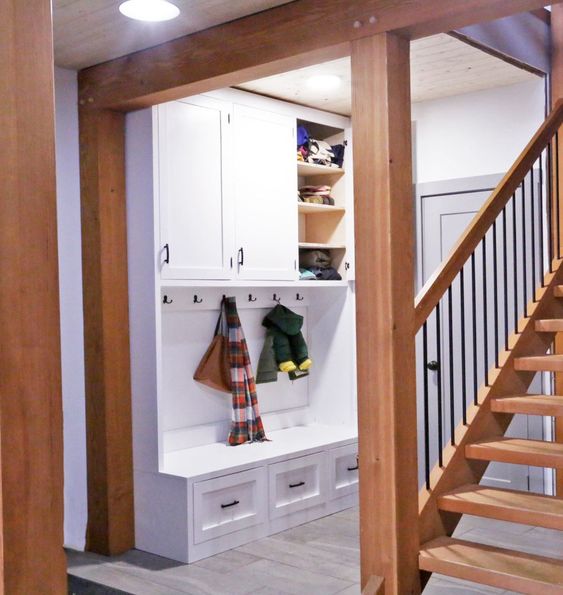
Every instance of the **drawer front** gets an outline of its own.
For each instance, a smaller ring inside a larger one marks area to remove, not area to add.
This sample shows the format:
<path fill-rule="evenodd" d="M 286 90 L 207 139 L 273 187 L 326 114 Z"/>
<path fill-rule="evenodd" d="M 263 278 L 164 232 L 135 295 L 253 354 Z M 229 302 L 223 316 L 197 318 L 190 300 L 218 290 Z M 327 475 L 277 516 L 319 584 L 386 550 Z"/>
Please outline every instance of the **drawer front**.
<path fill-rule="evenodd" d="M 358 453 L 358 448 L 357 444 L 352 444 L 332 449 L 328 452 L 330 469 L 330 495 L 331 499 L 339 498 L 358 491 L 359 476 L 357 455 Z"/>
<path fill-rule="evenodd" d="M 262 467 L 209 480 L 195 483 L 193 487 L 194 493 L 194 542 L 199 543 L 242 529 L 264 522 L 266 518 L 266 468 Z"/>
<path fill-rule="evenodd" d="M 323 452 L 270 465 L 269 469 L 270 509 L 270 518 L 277 518 L 287 514 L 321 504 L 326 501 L 327 484 L 326 477 L 326 454 Z"/>

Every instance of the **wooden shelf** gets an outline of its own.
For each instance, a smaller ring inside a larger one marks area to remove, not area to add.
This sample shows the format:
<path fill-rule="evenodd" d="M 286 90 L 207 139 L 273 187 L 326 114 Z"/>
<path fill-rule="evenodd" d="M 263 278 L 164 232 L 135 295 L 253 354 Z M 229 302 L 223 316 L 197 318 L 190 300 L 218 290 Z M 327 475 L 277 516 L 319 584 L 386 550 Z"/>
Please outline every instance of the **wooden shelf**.
<path fill-rule="evenodd" d="M 324 213 L 339 213 L 343 214 L 345 212 L 345 208 L 331 205 L 319 204 L 314 203 L 298 202 L 298 209 L 299 213 L 307 214 Z"/>
<path fill-rule="evenodd" d="M 345 249 L 345 246 L 341 244 L 329 244 L 317 243 L 299 242 L 299 249 L 321 249 L 326 250 Z"/>
<path fill-rule="evenodd" d="M 337 281 L 322 281 L 306 280 L 282 281 L 242 280 L 161 280 L 160 285 L 162 292 L 167 289 L 178 288 L 229 288 L 233 289 L 240 288 L 304 288 L 321 286 L 324 287 L 347 287 L 349 282 L 345 280 Z"/>
<path fill-rule="evenodd" d="M 337 167 L 332 167 L 320 165 L 297 161 L 297 168 L 299 176 L 309 176 L 328 175 L 326 176 L 343 175 L 344 173 L 344 169 Z"/>

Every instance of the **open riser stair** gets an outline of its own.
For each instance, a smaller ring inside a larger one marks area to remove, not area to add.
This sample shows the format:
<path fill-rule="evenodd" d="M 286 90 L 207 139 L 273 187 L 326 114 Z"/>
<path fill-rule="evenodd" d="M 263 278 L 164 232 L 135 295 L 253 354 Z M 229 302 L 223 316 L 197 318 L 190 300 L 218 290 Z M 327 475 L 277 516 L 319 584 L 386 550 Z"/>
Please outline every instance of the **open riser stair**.
<path fill-rule="evenodd" d="M 559 212 L 559 160 L 553 157 L 563 116 L 563 105 L 559 102 L 506 176 L 485 203 L 451 253 L 425 285 L 416 302 L 417 376 L 420 401 L 419 442 L 420 481 L 423 485 L 419 497 L 421 544 L 419 564 L 424 585 L 432 572 L 521 593 L 563 593 L 563 561 L 453 538 L 453 532 L 463 514 L 563 531 L 563 499 L 536 493 L 479 485 L 490 463 L 563 469 L 563 444 L 504 435 L 515 415 L 563 417 L 563 395 L 553 394 L 553 382 L 544 382 L 539 391 L 537 378 L 563 372 L 563 356 L 553 352 L 556 333 L 563 332 L 563 274 L 559 226 L 552 225 L 552 213 Z"/>

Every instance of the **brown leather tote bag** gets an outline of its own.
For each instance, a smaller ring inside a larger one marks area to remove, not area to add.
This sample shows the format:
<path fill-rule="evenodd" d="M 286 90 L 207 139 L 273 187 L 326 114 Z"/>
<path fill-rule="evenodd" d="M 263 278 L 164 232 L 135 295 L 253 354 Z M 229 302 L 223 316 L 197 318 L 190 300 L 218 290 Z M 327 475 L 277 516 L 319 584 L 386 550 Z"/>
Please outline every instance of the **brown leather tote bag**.
<path fill-rule="evenodd" d="M 224 299 L 221 303 L 221 309 L 214 336 L 210 345 L 203 356 L 194 374 L 193 379 L 209 387 L 222 392 L 231 393 L 231 373 L 229 360 L 228 343 L 228 334 Z"/>

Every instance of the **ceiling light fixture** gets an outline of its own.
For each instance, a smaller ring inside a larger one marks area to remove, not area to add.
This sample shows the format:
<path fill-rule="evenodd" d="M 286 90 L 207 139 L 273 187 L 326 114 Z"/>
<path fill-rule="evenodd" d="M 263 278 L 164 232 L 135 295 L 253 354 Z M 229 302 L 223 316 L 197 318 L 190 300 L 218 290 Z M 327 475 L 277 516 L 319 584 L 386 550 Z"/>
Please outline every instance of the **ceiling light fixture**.
<path fill-rule="evenodd" d="M 307 86 L 311 89 L 316 91 L 323 92 L 335 90 L 341 86 L 342 82 L 342 78 L 339 76 L 331 74 L 317 74 L 319 75 L 314 75 L 307 79 Z"/>
<path fill-rule="evenodd" d="M 166 0 L 128 0 L 119 5 L 119 11 L 125 16 L 137 20 L 149 22 L 158 22 L 167 21 L 175 18 L 181 13 L 177 6 Z"/>

